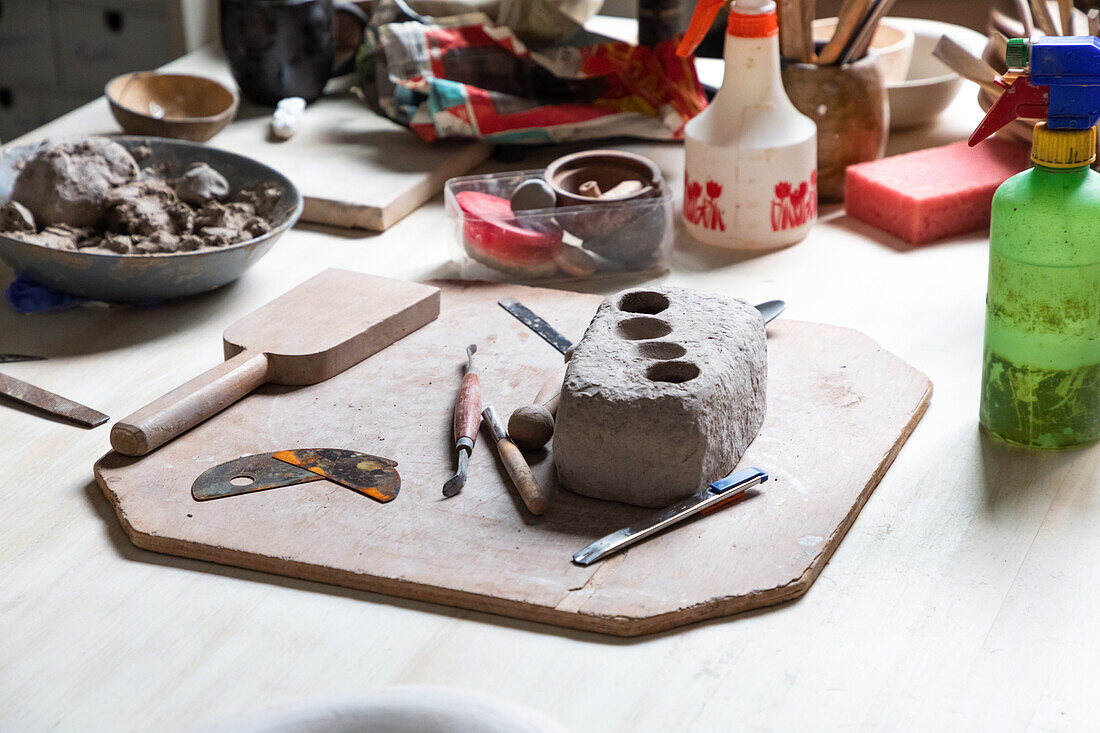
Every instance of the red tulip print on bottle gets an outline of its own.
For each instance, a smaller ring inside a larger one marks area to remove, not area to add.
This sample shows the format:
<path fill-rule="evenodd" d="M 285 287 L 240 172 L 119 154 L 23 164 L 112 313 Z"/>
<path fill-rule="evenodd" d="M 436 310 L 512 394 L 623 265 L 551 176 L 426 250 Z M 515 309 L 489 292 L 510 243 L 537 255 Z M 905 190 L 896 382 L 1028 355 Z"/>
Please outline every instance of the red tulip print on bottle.
<path fill-rule="evenodd" d="M 796 189 L 787 181 L 781 181 L 775 185 L 771 209 L 771 224 L 773 232 L 801 226 L 814 220 L 817 214 L 817 178 L 816 170 L 811 172 L 809 180 L 801 182 Z"/>
<path fill-rule="evenodd" d="M 703 186 L 697 181 L 692 181 L 685 173 L 685 191 L 684 218 L 691 223 L 713 230 L 725 232 L 726 227 L 723 219 L 722 210 L 718 205 L 718 200 L 722 195 L 723 186 L 716 181 L 708 180 L 705 187 L 706 197 L 702 198 Z"/>

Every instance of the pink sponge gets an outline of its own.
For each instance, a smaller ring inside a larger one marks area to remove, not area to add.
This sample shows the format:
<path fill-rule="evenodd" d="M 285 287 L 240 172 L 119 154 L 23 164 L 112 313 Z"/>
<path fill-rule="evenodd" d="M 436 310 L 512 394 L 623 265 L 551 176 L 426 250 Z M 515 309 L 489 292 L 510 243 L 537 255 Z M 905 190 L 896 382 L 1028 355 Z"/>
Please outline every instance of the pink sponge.
<path fill-rule="evenodd" d="M 1029 150 L 1022 145 L 995 139 L 988 140 L 973 148 L 962 142 L 918 151 L 850 166 L 846 170 L 846 212 L 851 216 L 890 233 L 912 244 L 923 244 L 954 235 L 989 227 L 992 197 L 997 187 L 1008 178 L 1029 167 Z"/>

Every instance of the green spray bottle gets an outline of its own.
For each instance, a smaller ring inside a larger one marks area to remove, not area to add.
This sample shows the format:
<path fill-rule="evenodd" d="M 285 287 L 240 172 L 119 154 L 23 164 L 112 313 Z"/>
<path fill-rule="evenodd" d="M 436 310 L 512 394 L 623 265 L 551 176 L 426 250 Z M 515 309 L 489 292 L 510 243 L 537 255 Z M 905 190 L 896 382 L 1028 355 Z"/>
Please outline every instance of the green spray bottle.
<path fill-rule="evenodd" d="M 997 81 L 1006 90 L 971 137 L 973 146 L 1016 117 L 1043 119 L 1034 129 L 1031 157 L 1034 167 L 1005 181 L 993 198 L 980 413 L 980 422 L 993 437 L 1023 447 L 1056 450 L 1080 447 L 1100 441 L 1100 175 L 1089 167 L 1096 158 L 1096 126 L 1100 113 L 1100 39 L 1090 36 L 1011 40 L 1008 53 L 1009 71 Z"/>

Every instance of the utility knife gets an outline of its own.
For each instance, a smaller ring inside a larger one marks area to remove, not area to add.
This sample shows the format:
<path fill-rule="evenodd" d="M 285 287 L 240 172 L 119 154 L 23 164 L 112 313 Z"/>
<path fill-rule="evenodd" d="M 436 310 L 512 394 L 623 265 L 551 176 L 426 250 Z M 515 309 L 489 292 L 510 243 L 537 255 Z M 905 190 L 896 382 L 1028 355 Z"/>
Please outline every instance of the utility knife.
<path fill-rule="evenodd" d="M 298 449 L 251 455 L 225 462 L 202 473 L 192 484 L 192 496 L 199 501 L 221 498 L 327 479 L 383 503 L 393 500 L 400 490 L 400 476 L 396 470 L 397 462 L 390 459 L 342 449 Z"/>
<path fill-rule="evenodd" d="M 768 480 L 768 474 L 759 468 L 750 467 L 732 473 L 678 503 L 654 513 L 635 524 L 607 535 L 574 554 L 573 561 L 579 565 L 586 566 L 658 533 L 696 514 L 708 514 L 749 496 L 747 490 Z"/>

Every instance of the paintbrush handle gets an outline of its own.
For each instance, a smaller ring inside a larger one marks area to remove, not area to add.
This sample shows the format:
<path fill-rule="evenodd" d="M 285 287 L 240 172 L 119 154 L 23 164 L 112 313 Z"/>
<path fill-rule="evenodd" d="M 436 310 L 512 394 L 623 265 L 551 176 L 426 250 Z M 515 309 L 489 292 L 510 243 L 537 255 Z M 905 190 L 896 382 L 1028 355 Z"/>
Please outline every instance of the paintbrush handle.
<path fill-rule="evenodd" d="M 470 449 L 474 446 L 481 421 L 481 395 L 479 378 L 476 373 L 467 373 L 462 379 L 456 400 L 454 414 L 454 438 L 456 443 L 464 438 L 468 438 Z"/>
<path fill-rule="evenodd" d="M 144 455 L 229 406 L 268 381 L 269 377 L 269 361 L 266 354 L 245 350 L 138 410 L 112 427 L 110 438 L 112 447 L 119 453 L 132 456 Z"/>

